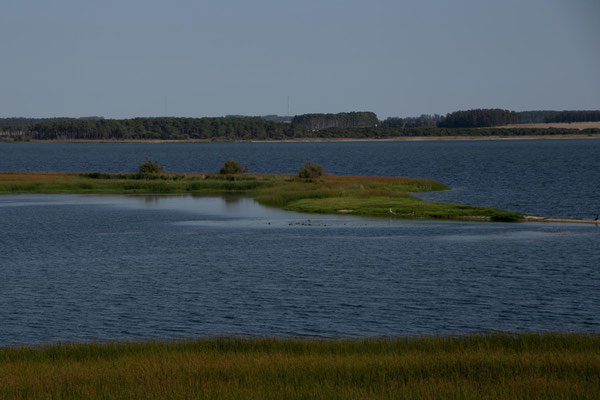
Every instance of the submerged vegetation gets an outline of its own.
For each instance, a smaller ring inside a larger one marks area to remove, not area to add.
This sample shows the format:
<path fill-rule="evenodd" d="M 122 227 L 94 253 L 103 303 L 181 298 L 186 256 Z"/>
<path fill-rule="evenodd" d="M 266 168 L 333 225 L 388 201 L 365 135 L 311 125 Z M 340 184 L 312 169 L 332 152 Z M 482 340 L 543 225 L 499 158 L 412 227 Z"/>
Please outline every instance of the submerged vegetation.
<path fill-rule="evenodd" d="M 493 208 L 430 202 L 420 199 L 410 194 L 430 191 L 447 190 L 447 186 L 435 181 L 426 179 L 379 177 L 345 176 L 329 175 L 305 179 L 292 175 L 260 174 L 145 174 L 141 173 L 113 174 L 95 172 L 82 174 L 74 173 L 0 173 L 0 194 L 19 193 L 102 193 L 125 194 L 164 193 L 188 193 L 201 195 L 237 194 L 253 197 L 261 204 L 305 213 L 346 213 L 359 216 L 403 218 L 493 220 L 498 221 L 519 221 L 523 216 L 518 213 Z"/>
<path fill-rule="evenodd" d="M 137 398 L 175 399 L 188 398 L 233 399 L 483 399 L 596 399 L 600 397 L 600 335 L 527 334 L 515 335 L 498 335 L 484 336 L 327 340 L 251 338 L 210 338 L 172 342 L 61 344 L 44 346 L 0 349 L 0 398 L 59 399 L 99 398 L 110 399 Z"/>

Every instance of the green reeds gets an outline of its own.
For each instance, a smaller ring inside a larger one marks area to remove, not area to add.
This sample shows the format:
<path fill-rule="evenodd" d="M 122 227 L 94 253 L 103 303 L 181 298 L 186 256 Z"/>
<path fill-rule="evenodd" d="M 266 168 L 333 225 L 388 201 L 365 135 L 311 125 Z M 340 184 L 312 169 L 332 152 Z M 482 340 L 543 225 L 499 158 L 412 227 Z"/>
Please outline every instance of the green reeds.
<path fill-rule="evenodd" d="M 62 344 L 36 347 L 6 348 L 0 350 L 0 398 L 44 399 L 49 398 L 73 399 L 86 398 L 125 399 L 143 398 L 286 399 L 444 399 L 449 398 L 472 399 L 600 399 L 600 336 L 568 334 L 520 334 L 506 335 L 379 339 L 330 340 L 249 338 L 213 338 L 169 342 Z"/>

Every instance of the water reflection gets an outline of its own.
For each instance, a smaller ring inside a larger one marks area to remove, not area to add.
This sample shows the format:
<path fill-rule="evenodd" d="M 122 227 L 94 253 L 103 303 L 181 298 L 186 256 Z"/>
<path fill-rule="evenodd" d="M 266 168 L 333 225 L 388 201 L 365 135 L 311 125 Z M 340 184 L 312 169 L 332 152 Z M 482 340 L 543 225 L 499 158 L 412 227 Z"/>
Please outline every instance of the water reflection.
<path fill-rule="evenodd" d="M 163 196 L 155 195 L 143 195 L 142 197 L 146 206 L 157 206 L 159 202 L 163 199 Z"/>

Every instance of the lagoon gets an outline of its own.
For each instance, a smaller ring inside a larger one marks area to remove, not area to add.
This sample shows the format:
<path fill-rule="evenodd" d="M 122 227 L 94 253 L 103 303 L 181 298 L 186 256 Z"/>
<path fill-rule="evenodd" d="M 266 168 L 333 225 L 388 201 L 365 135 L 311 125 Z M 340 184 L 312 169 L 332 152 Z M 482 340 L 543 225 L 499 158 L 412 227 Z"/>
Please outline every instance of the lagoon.
<path fill-rule="evenodd" d="M 174 338 L 220 335 L 339 337 L 424 335 L 498 331 L 525 331 L 600 332 L 600 227 L 556 224 L 392 220 L 298 214 L 260 206 L 251 199 L 177 196 L 0 195 L 0 345 L 119 339 Z M 571 218 L 593 218 L 600 210 L 600 140 L 490 141 L 278 143 L 0 143 L 0 171 L 133 171 L 148 155 L 173 172 L 217 171 L 228 157 L 252 165 L 252 171 L 261 173 L 294 172 L 306 159 L 324 164 L 327 173 L 362 175 L 407 176 L 436 179 L 450 186 L 453 190 L 420 194 L 425 199 L 498 207 L 530 214 Z"/>
<path fill-rule="evenodd" d="M 562 224 L 453 222 L 396 220 L 298 214 L 260 206 L 251 199 L 231 197 L 36 195 L 0 195 L 0 275 L 0 322 L 0 345 L 119 339 L 174 338 L 221 335 L 336 337 L 424 335 L 498 331 L 600 332 L 600 231 L 599 227 Z"/>

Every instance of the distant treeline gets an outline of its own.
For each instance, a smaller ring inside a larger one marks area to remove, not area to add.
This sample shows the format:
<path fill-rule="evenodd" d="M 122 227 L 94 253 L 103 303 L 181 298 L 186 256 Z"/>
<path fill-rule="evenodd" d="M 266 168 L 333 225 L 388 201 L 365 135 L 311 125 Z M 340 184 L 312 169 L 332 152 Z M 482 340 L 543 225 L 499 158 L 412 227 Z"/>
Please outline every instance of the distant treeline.
<path fill-rule="evenodd" d="M 563 122 L 567 123 L 574 122 L 591 122 L 600 121 L 600 111 L 593 110 L 589 111 L 550 111 L 547 110 L 543 111 L 532 111 L 518 112 L 519 123 L 552 123 Z"/>
<path fill-rule="evenodd" d="M 557 113 L 551 117 L 547 118 L 545 122 L 568 122 L 566 123 L 575 122 L 591 122 L 600 121 L 600 111 L 563 111 Z"/>
<path fill-rule="evenodd" d="M 544 111 L 529 111 L 517 112 L 519 123 L 523 124 L 540 123 L 545 123 L 559 113 L 558 111 L 542 110 Z"/>
<path fill-rule="evenodd" d="M 279 140 L 307 138 L 359 138 L 368 139 L 423 136 L 428 137 L 469 136 L 523 136 L 527 135 L 600 134 L 600 129 L 588 129 L 584 130 L 557 128 L 544 129 L 538 128 L 449 128 L 427 127 L 401 128 L 378 127 L 358 128 L 330 128 L 314 131 L 297 124 L 277 123 L 257 118 L 203 118 L 199 119 L 181 118 L 138 118 L 129 120 L 79 121 L 73 120 L 39 124 L 19 133 L 11 136 L 9 131 L 0 132 L 0 136 L 8 140 L 150 140 L 154 139 L 175 140 L 201 139 L 206 140 Z"/>
<path fill-rule="evenodd" d="M 432 127 L 436 126 L 442 128 L 476 128 L 502 126 L 512 124 L 541 123 L 572 122 L 585 122 L 600 121 L 600 111 L 534 111 L 516 112 L 508 110 L 496 109 L 474 109 L 450 113 L 445 116 L 435 115 L 424 115 L 414 118 L 389 118 L 381 122 L 381 127 L 397 128 Z"/>
<path fill-rule="evenodd" d="M 443 120 L 438 123 L 439 127 L 451 128 L 492 127 L 518 123 L 517 113 L 513 111 L 498 109 L 473 109 L 475 110 L 459 111 L 448 114 Z"/>
<path fill-rule="evenodd" d="M 380 126 L 384 128 L 404 128 L 427 127 L 435 127 L 442 121 L 444 117 L 437 114 L 431 115 L 423 114 L 418 117 L 407 117 L 403 118 L 395 117 L 391 117 L 381 122 Z"/>
<path fill-rule="evenodd" d="M 305 114 L 295 116 L 292 120 L 292 124 L 296 125 L 300 125 L 310 130 L 320 130 L 330 128 L 339 128 L 343 129 L 348 128 L 356 128 L 375 127 L 380 123 L 375 113 L 371 112 L 351 112 L 349 113 L 325 114 Z"/>
<path fill-rule="evenodd" d="M 277 123 L 257 117 L 230 117 L 228 118 L 139 118 L 120 120 L 69 120 L 40 123 L 26 128 L 1 128 L 6 132 L 20 130 L 22 137 L 35 140 L 96 140 L 115 139 L 119 140 L 138 139 L 171 139 L 175 140 L 202 139 L 260 140 L 293 138 L 298 136 L 303 137 L 307 133 L 304 127 L 287 123 Z"/>
<path fill-rule="evenodd" d="M 15 122 L 12 126 L 0 125 L 0 137 L 4 140 L 218 140 L 280 140 L 300 138 L 371 138 L 429 136 L 505 136 L 575 134 L 600 134 L 598 129 L 577 130 L 571 129 L 501 128 L 507 124 L 515 124 L 523 119 L 530 121 L 537 120 L 543 116 L 545 122 L 571 122 L 600 120 L 600 111 L 535 111 L 523 113 L 497 109 L 480 109 L 455 112 L 443 117 L 439 115 L 424 115 L 412 118 L 389 118 L 380 122 L 374 113 L 366 112 L 331 114 L 307 114 L 294 117 L 292 122 L 275 122 L 273 116 L 259 117 L 179 118 L 170 117 L 158 118 L 140 118 L 117 120 L 94 117 L 75 119 L 58 118 L 48 119 L 15 118 L 2 120 Z"/>
<path fill-rule="evenodd" d="M 427 127 L 405 128 L 389 128 L 379 127 L 377 128 L 355 128 L 345 129 L 331 128 L 314 132 L 312 137 L 317 138 L 384 138 L 407 137 L 440 137 L 463 136 L 467 137 L 494 136 L 506 137 L 515 136 L 564 135 L 568 135 L 577 134 L 581 135 L 600 134 L 600 129 L 595 128 L 582 130 L 562 128 L 504 128 L 500 127 L 478 128 L 449 128 Z"/>

